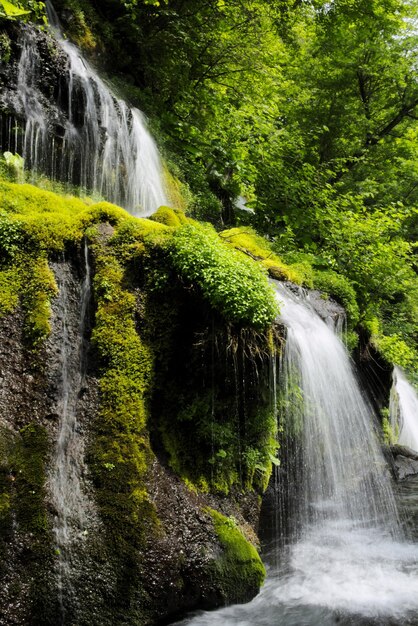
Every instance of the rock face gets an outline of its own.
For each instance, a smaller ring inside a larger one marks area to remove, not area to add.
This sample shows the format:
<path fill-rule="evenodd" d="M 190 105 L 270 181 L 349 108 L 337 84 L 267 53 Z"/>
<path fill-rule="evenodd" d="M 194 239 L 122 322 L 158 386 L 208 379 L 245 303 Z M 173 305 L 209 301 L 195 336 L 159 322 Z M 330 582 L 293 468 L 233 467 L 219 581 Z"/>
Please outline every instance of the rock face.
<path fill-rule="evenodd" d="M 59 623 L 77 625 L 156 624 L 197 608 L 214 608 L 227 602 L 247 600 L 257 592 L 262 579 L 261 564 L 247 548 L 250 544 L 239 531 L 240 550 L 245 549 L 249 555 L 242 563 L 234 556 L 242 574 L 241 580 L 233 586 L 223 578 L 221 562 L 235 547 L 221 539 L 214 525 L 212 510 L 220 511 L 251 540 L 255 541 L 260 499 L 254 490 L 233 488 L 228 495 L 205 494 L 189 488 L 169 466 L 158 426 L 162 417 L 150 414 L 153 443 L 145 475 L 148 508 L 139 522 L 141 537 L 129 536 L 132 521 L 124 518 L 124 508 L 117 527 L 103 502 L 103 494 L 93 450 L 98 437 L 106 436 L 100 421 L 101 402 L 100 381 L 103 371 L 98 368 L 98 355 L 89 338 L 94 331 L 96 302 L 92 292 L 88 293 L 87 307 L 83 309 L 83 291 L 86 281 L 86 260 L 82 249 L 73 249 L 51 263 L 59 293 L 52 301 L 51 332 L 45 344 L 34 351 L 25 338 L 24 316 L 21 310 L 0 319 L 0 425 L 1 433 L 0 456 L 0 625 L 55 625 Z M 151 402 L 157 410 L 164 410 L 165 404 L 161 400 Z M 111 462 L 102 471 L 112 474 L 115 470 Z M 173 353 L 169 358 L 181 362 L 182 355 Z M 184 345 L 187 354 L 193 354 L 193 345 Z M 162 385 L 165 377 L 160 371 L 159 380 Z M 196 460 L 202 451 L 195 448 Z M 127 486 L 120 484 L 121 495 Z"/>
<path fill-rule="evenodd" d="M 403 480 L 409 476 L 416 475 L 418 474 L 418 453 L 406 446 L 394 445 L 390 447 L 394 458 L 394 463 L 393 463 L 395 475 L 398 480 Z"/>
<path fill-rule="evenodd" d="M 48 33 L 28 25 L 6 22 L 4 26 L 2 44 L 7 47 L 7 53 L 3 52 L 0 56 L 0 134 L 1 150 L 19 154 L 30 153 L 30 146 L 25 146 L 24 131 L 26 125 L 28 107 L 34 120 L 39 108 L 42 128 L 60 145 L 64 132 L 67 114 L 65 105 L 66 83 L 66 69 L 67 59 Z M 39 164 L 46 174 L 52 165 L 45 162 Z M 43 141 L 41 127 L 38 130 L 38 142 Z M 30 51 L 32 56 L 24 53 Z"/>

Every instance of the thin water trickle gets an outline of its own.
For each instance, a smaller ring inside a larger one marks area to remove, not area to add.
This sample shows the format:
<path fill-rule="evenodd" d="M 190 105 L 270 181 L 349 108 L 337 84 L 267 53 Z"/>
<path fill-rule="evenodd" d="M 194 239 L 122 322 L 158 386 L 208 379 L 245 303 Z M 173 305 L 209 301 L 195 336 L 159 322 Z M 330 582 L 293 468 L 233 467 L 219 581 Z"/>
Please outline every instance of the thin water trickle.
<path fill-rule="evenodd" d="M 59 312 L 61 323 L 61 373 L 59 387 L 59 403 L 57 408 L 59 416 L 58 435 L 50 476 L 52 499 L 55 510 L 54 529 L 56 547 L 59 601 L 61 608 L 61 623 L 65 624 L 65 594 L 69 592 L 70 587 L 72 550 L 75 544 L 84 538 L 87 517 L 90 505 L 82 485 L 82 477 L 85 471 L 84 454 L 84 439 L 81 434 L 78 413 L 79 400 L 85 381 L 86 370 L 85 351 L 85 333 L 91 290 L 91 272 L 89 263 L 87 242 L 85 242 L 84 251 L 85 272 L 83 281 L 79 290 L 78 310 L 79 318 L 71 329 L 70 314 L 69 274 L 64 261 L 58 277 L 59 283 Z"/>
<path fill-rule="evenodd" d="M 400 445 L 408 447 L 418 452 L 418 397 L 417 393 L 399 367 L 395 367 L 393 373 L 393 382 L 390 399 L 390 416 L 392 429 L 396 442 Z"/>
<path fill-rule="evenodd" d="M 277 297 L 281 305 L 281 320 L 287 329 L 286 345 L 280 369 L 279 390 L 280 425 L 286 432 L 287 445 L 295 457 L 276 476 L 279 483 L 285 479 L 287 487 L 277 483 L 276 490 L 287 495 L 287 502 L 280 512 L 290 519 L 287 537 L 282 534 L 266 558 L 270 564 L 268 578 L 259 595 L 250 604 L 233 606 L 211 613 L 203 613 L 185 620 L 183 624 L 235 626 L 327 626 L 332 624 L 371 625 L 418 624 L 418 545 L 406 541 L 402 532 L 389 476 L 376 435 L 372 411 L 363 397 L 347 352 L 329 319 L 325 324 L 302 294 L 295 294 L 283 285 L 276 284 Z"/>
<path fill-rule="evenodd" d="M 17 97 L 16 107 L 18 114 L 24 121 L 22 146 L 17 138 L 14 144 L 15 151 L 22 150 L 26 168 L 70 184 L 79 185 L 82 189 L 95 191 L 107 200 L 122 206 L 137 216 L 149 216 L 160 206 L 169 204 L 164 189 L 161 160 L 155 143 L 147 129 L 143 114 L 138 109 L 129 107 L 123 100 L 115 96 L 75 46 L 64 38 L 58 18 L 51 2 L 47 1 L 46 6 L 51 31 L 66 59 L 66 85 L 61 96 L 64 105 L 55 109 L 42 93 L 38 85 L 41 79 L 41 60 L 37 46 L 36 31 L 30 28 L 24 28 L 22 51 L 18 68 Z M 12 146 L 14 141 L 10 133 L 7 145 Z M 52 128 L 56 125 L 60 128 L 58 132 Z M 15 119 L 14 126 L 19 127 Z"/>

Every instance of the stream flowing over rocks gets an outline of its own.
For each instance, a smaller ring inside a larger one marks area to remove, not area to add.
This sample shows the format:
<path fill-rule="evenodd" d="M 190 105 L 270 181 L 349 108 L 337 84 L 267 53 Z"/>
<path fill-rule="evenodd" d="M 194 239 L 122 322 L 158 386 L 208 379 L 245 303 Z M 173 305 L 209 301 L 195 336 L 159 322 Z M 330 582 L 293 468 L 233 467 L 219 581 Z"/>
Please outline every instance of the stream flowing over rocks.
<path fill-rule="evenodd" d="M 248 626 L 255 624 L 270 626 L 281 624 L 288 626 L 312 625 L 325 626 L 337 623 L 364 626 L 417 624 L 418 596 L 418 546 L 412 539 L 410 527 L 402 525 L 400 511 L 404 513 L 408 491 L 407 486 L 400 491 L 401 505 L 398 509 L 390 475 L 379 446 L 371 408 L 363 397 L 347 353 L 338 335 L 338 317 L 325 316 L 321 319 L 311 302 L 302 292 L 277 284 L 277 296 L 282 304 L 281 320 L 287 328 L 286 343 L 281 368 L 281 383 L 285 400 L 283 413 L 279 417 L 287 436 L 285 463 L 273 477 L 272 486 L 275 499 L 265 514 L 270 516 L 270 541 L 265 546 L 265 557 L 270 566 L 267 581 L 259 595 L 250 604 L 232 606 L 213 613 L 199 614 L 180 623 L 202 625 L 214 624 Z"/>

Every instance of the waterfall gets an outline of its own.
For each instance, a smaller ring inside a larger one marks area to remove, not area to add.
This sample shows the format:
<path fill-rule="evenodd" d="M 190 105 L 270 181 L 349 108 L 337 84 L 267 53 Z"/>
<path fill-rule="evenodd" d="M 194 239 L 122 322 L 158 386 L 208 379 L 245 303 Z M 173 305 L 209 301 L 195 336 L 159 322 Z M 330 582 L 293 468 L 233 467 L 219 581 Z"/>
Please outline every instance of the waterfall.
<path fill-rule="evenodd" d="M 17 92 L 15 106 L 18 116 L 25 119 L 21 146 L 17 137 L 11 137 L 17 126 L 15 119 L 8 141 L 16 150 L 21 149 L 27 168 L 55 179 L 77 185 L 88 191 L 96 191 L 107 200 L 122 206 L 138 217 L 152 214 L 159 206 L 168 204 L 163 184 L 161 160 L 155 143 L 147 129 L 143 114 L 137 108 L 131 108 L 121 99 L 115 96 L 74 45 L 64 38 L 56 12 L 48 0 L 46 4 L 51 31 L 66 60 L 66 86 L 60 96 L 62 106 L 54 108 L 42 93 L 38 86 L 42 78 L 41 60 L 36 41 L 36 31 L 30 28 L 24 29 L 22 50 L 18 70 Z"/>
<path fill-rule="evenodd" d="M 390 399 L 390 415 L 392 431 L 395 437 L 396 441 L 399 445 L 406 446 L 418 452 L 418 395 L 399 367 L 395 367 L 393 373 L 393 382 Z"/>
<path fill-rule="evenodd" d="M 59 287 L 59 296 L 57 304 L 61 339 L 61 352 L 59 360 L 61 367 L 58 383 L 58 401 L 57 412 L 59 416 L 57 439 L 49 480 L 55 513 L 54 528 L 58 569 L 58 586 L 62 623 L 64 625 L 66 609 L 65 596 L 71 593 L 71 577 L 72 551 L 75 544 L 83 541 L 87 533 L 87 522 L 91 512 L 91 505 L 82 485 L 82 478 L 86 471 L 84 459 L 84 439 L 78 417 L 79 403 L 85 381 L 86 370 L 85 355 L 86 350 L 85 339 L 86 325 L 91 289 L 91 278 L 87 242 L 85 242 L 84 251 L 85 272 L 81 286 L 73 286 L 71 279 L 71 267 L 64 262 L 54 267 Z"/>
<path fill-rule="evenodd" d="M 286 328 L 286 343 L 280 370 L 280 426 L 287 434 L 288 445 L 296 457 L 284 468 L 291 474 L 285 477 L 293 505 L 288 511 L 290 531 L 285 541 L 278 542 L 267 580 L 259 595 L 249 604 L 229 607 L 213 613 L 203 613 L 182 623 L 203 626 L 207 624 L 250 626 L 257 623 L 266 626 L 329 626 L 338 622 L 344 624 L 404 625 L 418 611 L 418 546 L 407 542 L 402 533 L 388 473 L 380 450 L 371 409 L 362 395 L 350 359 L 336 329 L 341 326 L 341 320 L 321 319 L 303 294 L 276 283 L 277 297 L 281 307 L 281 320 Z"/>
<path fill-rule="evenodd" d="M 299 510 L 297 514 L 305 528 L 307 523 L 316 524 L 331 520 L 342 519 L 350 520 L 353 525 L 367 527 L 384 521 L 396 530 L 396 508 L 380 447 L 374 432 L 371 410 L 361 393 L 345 348 L 333 327 L 334 322 L 330 320 L 326 324 L 310 307 L 308 301 L 301 303 L 300 297 L 278 284 L 276 288 L 282 308 L 281 318 L 287 329 L 286 344 L 281 371 L 283 383 L 284 409 L 284 425 L 292 429 L 292 437 L 299 440 L 303 462 L 297 465 L 293 482 L 298 485 Z M 299 423 L 295 423 L 295 394 L 299 394 Z"/>

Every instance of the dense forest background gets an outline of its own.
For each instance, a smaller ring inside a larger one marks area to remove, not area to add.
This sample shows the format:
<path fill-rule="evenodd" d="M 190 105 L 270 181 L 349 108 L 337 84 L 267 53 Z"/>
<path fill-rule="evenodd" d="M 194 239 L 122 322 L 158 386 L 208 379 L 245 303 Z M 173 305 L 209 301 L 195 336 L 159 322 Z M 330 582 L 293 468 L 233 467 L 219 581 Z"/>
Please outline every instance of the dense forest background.
<path fill-rule="evenodd" d="M 413 371 L 418 369 L 418 285 L 416 256 L 418 181 L 418 47 L 417 2 L 398 0 L 270 1 L 264 0 L 56 0 L 55 5 L 67 32 L 128 100 L 145 111 L 163 152 L 168 169 L 181 183 L 181 192 L 191 215 L 219 227 L 236 226 L 255 229 L 269 239 L 273 252 L 298 267 L 302 284 L 319 288 L 343 301 L 348 311 L 350 331 L 363 329 L 387 360 Z M 18 6 L 30 12 L 29 18 L 43 22 L 44 3 L 26 0 Z M 357 339 L 351 332 L 350 339 L 352 345 Z M 0 2 L 6 12 L 8 3 Z"/>

